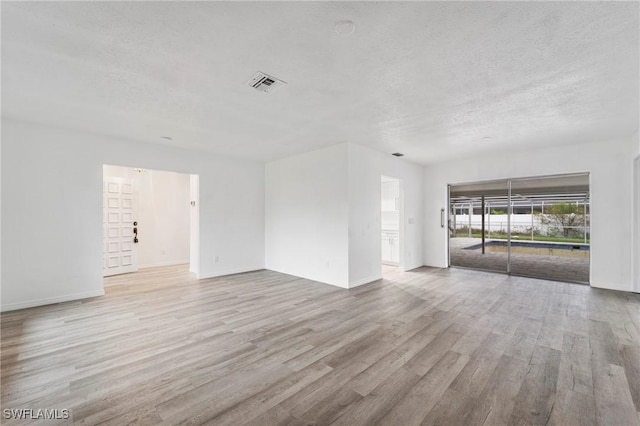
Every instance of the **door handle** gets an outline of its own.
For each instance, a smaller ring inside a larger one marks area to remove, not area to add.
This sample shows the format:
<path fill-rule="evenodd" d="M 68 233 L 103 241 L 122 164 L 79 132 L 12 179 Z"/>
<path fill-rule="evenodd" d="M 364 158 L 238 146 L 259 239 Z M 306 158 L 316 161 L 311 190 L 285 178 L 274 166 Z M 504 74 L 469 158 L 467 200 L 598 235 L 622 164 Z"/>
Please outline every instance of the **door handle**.
<path fill-rule="evenodd" d="M 133 231 L 134 235 L 134 239 L 133 241 L 134 243 L 138 243 L 139 242 L 138 235 L 137 221 L 136 220 L 133 224 L 134 226 Z"/>

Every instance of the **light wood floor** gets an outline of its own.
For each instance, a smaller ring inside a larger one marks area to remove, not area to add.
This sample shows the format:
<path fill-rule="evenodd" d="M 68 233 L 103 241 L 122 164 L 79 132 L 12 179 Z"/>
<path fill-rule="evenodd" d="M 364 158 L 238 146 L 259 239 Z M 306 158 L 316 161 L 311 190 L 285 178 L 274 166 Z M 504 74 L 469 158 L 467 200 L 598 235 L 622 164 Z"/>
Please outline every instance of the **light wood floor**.
<path fill-rule="evenodd" d="M 5 313 L 1 315 L 2 345 L 2 408 L 69 408 L 75 424 L 169 424 L 274 425 L 278 424 L 495 425 L 545 424 L 564 425 L 640 425 L 640 295 L 594 289 L 585 286 L 461 270 L 422 269 L 404 273 L 388 273 L 384 280 L 349 291 L 265 270 L 197 282 L 182 266 L 155 269 L 108 279 L 105 297 Z"/>

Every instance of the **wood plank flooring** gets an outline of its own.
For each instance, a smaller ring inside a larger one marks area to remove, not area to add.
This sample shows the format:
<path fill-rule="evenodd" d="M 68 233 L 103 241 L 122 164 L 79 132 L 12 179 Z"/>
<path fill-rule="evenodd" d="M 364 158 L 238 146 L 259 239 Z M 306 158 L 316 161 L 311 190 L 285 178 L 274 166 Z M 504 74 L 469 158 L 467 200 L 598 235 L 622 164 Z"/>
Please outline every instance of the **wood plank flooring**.
<path fill-rule="evenodd" d="M 1 408 L 70 409 L 71 418 L 57 423 L 125 425 L 192 424 L 235 425 L 371 425 L 640 425 L 640 295 L 595 289 L 585 286 L 463 270 L 422 268 L 408 272 L 389 272 L 383 280 L 350 291 L 270 271 L 260 271 L 200 281 L 194 279 L 183 266 L 150 269 L 107 279 L 104 297 L 4 313 L 1 317 Z M 30 424 L 16 421 L 3 419 L 2 424 Z"/>

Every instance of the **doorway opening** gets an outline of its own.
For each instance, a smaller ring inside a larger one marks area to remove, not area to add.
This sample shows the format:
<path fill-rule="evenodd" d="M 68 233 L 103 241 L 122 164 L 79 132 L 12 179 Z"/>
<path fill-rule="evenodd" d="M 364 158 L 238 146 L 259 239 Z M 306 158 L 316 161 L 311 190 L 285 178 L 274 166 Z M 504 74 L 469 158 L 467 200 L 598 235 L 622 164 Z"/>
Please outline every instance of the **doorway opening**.
<path fill-rule="evenodd" d="M 401 271 L 404 265 L 403 234 L 403 207 L 404 203 L 403 196 L 402 180 L 393 177 L 385 176 L 381 176 L 381 253 L 382 273 L 385 274 Z"/>
<path fill-rule="evenodd" d="M 635 293 L 640 293 L 640 156 L 637 156 L 634 160 L 634 176 L 633 191 L 634 195 L 633 200 L 634 205 L 633 209 L 634 219 L 634 250 L 633 248 L 634 258 L 633 271 L 635 284 L 634 289 Z"/>
<path fill-rule="evenodd" d="M 559 281 L 589 283 L 590 261 L 590 206 L 589 173 L 511 179 L 453 185 L 449 185 L 449 265 L 453 266 L 500 272 L 516 275 Z"/>
<path fill-rule="evenodd" d="M 130 278 L 123 274 L 134 273 L 142 269 L 159 268 L 157 272 L 166 272 L 188 270 L 197 275 L 199 251 L 198 234 L 199 215 L 198 184 L 198 176 L 174 172 L 109 165 L 103 165 L 103 277 L 111 277 L 105 283 L 111 285 L 127 282 Z"/>

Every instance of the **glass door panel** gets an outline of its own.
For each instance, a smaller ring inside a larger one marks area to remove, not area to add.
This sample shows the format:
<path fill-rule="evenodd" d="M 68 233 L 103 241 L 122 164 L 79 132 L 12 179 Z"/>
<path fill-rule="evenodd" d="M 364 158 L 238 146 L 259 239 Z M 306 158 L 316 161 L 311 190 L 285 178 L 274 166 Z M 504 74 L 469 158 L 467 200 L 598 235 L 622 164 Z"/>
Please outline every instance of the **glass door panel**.
<path fill-rule="evenodd" d="M 511 242 L 510 253 L 510 270 L 511 274 L 561 281 L 588 282 L 590 253 L 589 234 L 589 174 L 584 174 L 556 176 L 511 180 L 511 191 L 512 215 L 510 219 Z"/>
<path fill-rule="evenodd" d="M 450 265 L 460 267 L 501 272 L 508 272 L 508 211 L 509 207 L 508 198 L 508 180 L 503 180 L 479 183 L 454 185 L 449 185 L 449 243 Z"/>

